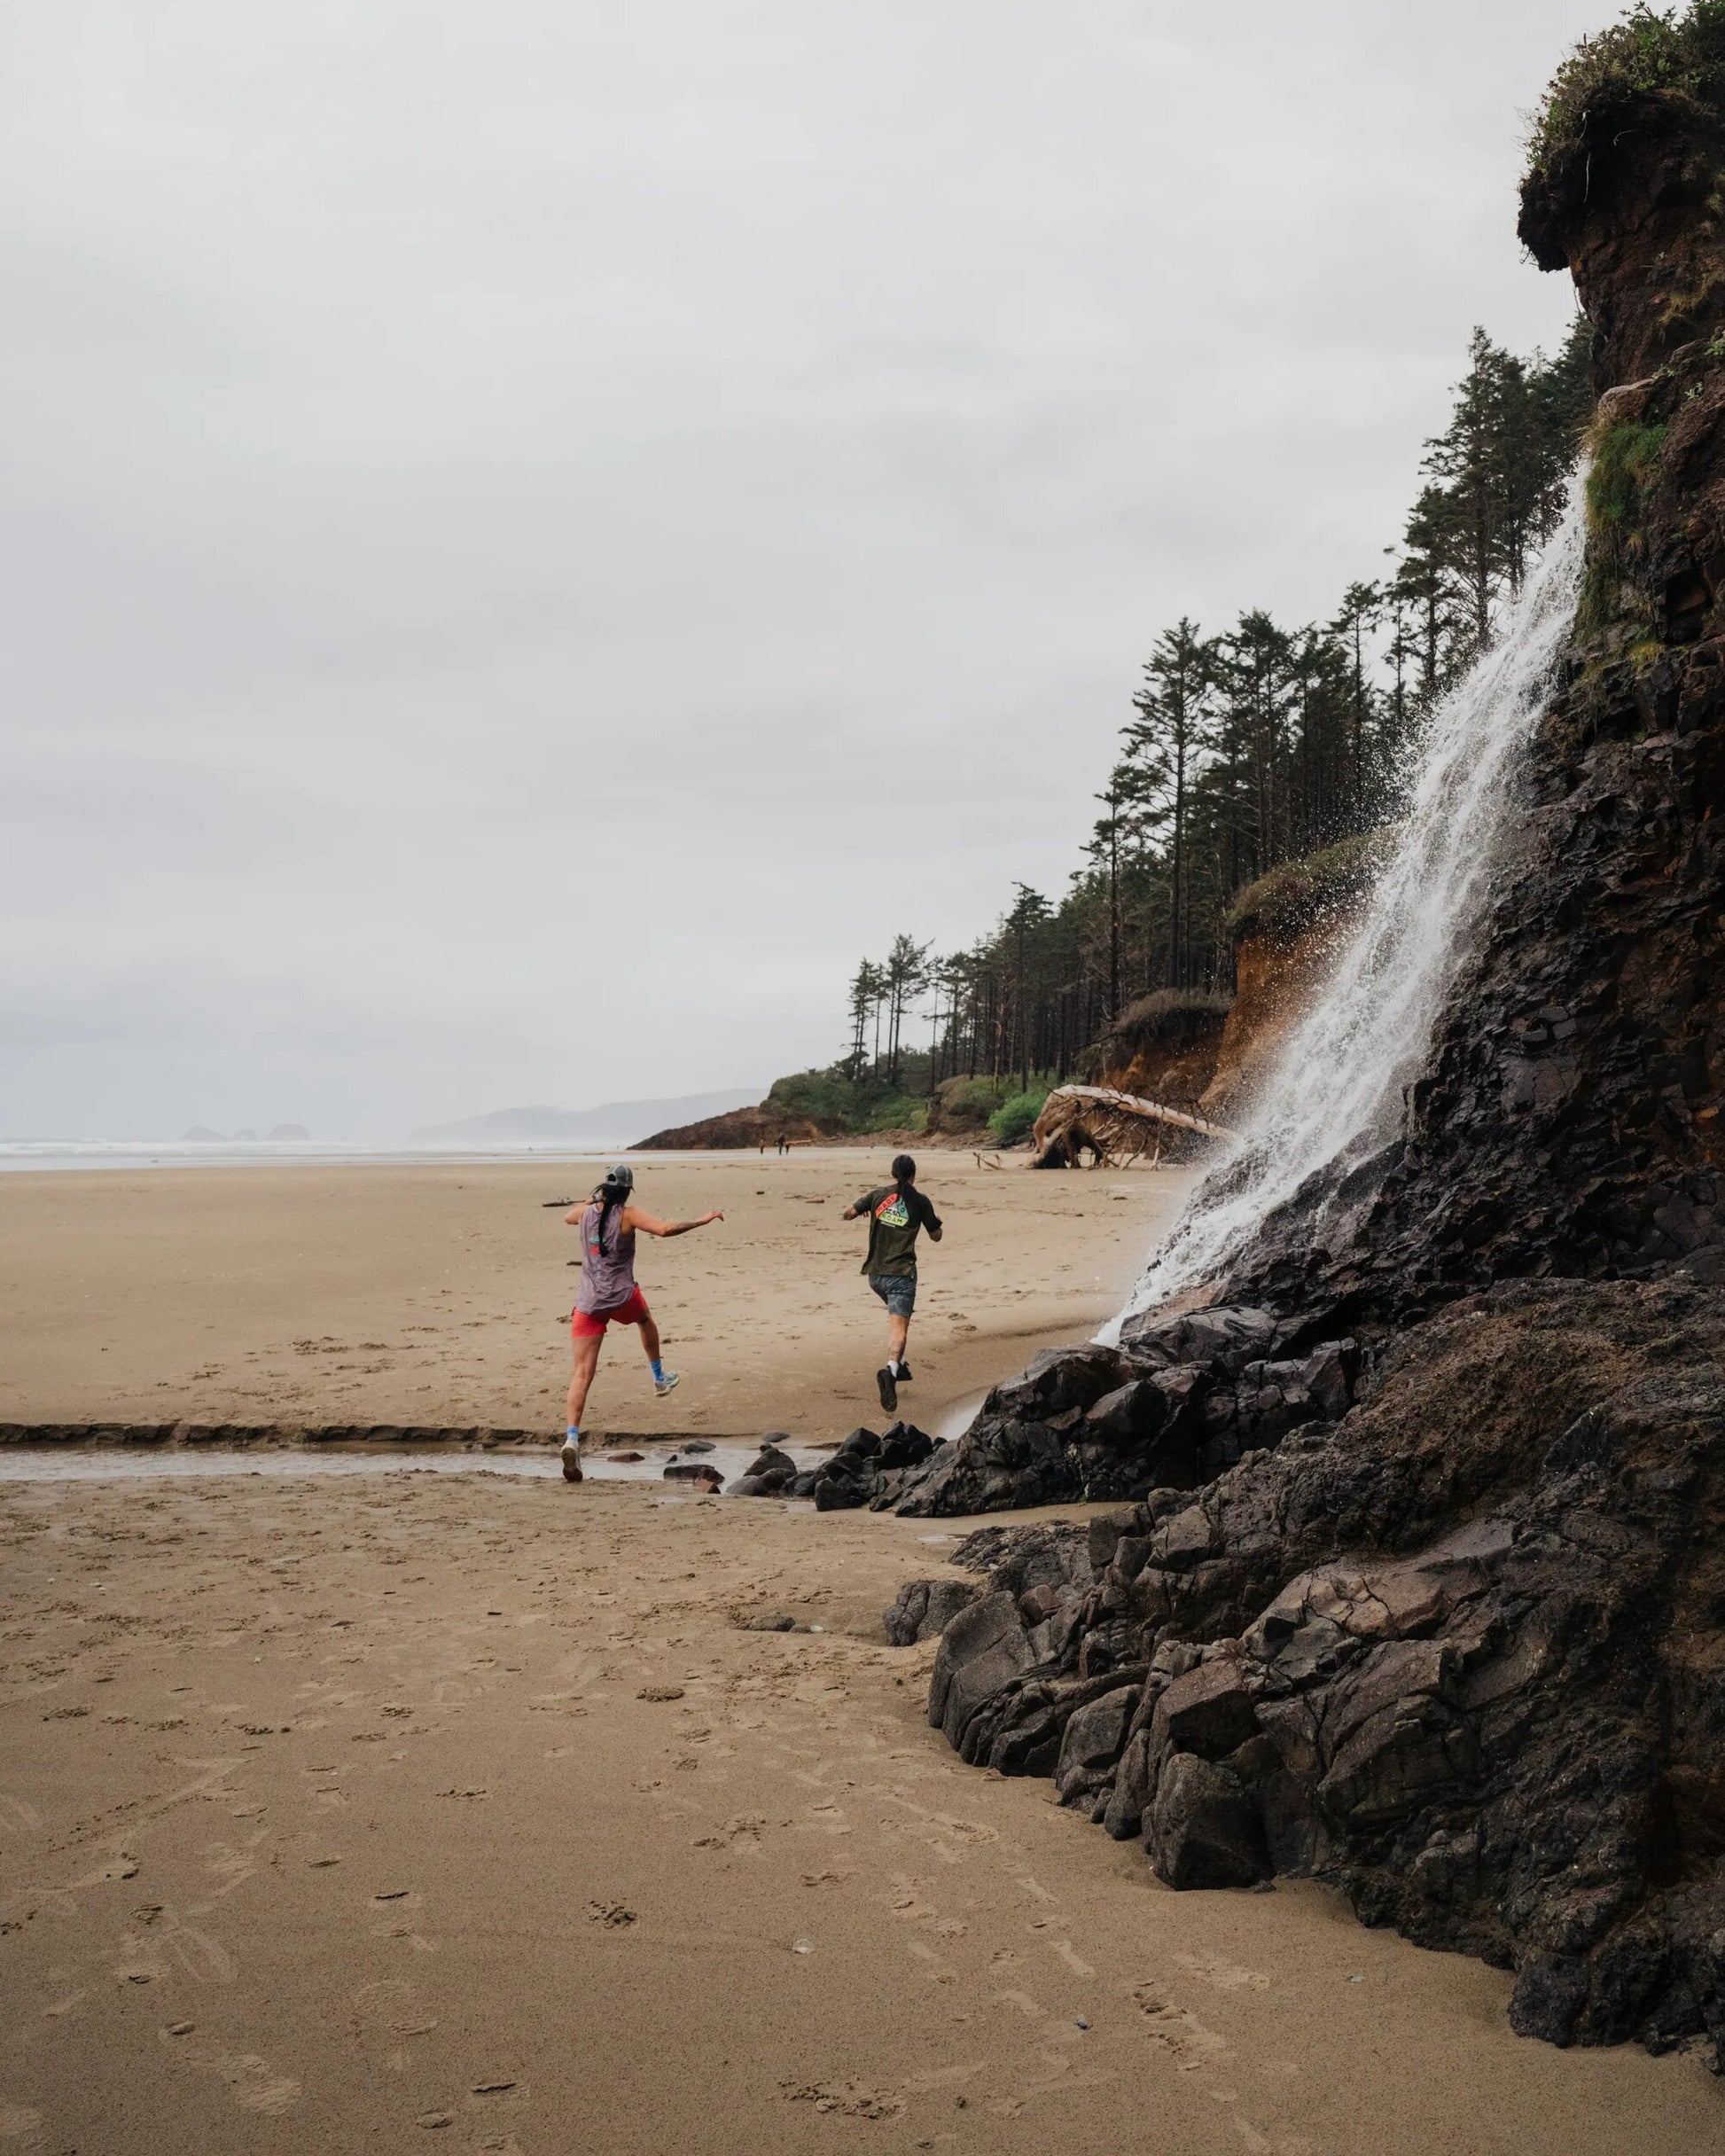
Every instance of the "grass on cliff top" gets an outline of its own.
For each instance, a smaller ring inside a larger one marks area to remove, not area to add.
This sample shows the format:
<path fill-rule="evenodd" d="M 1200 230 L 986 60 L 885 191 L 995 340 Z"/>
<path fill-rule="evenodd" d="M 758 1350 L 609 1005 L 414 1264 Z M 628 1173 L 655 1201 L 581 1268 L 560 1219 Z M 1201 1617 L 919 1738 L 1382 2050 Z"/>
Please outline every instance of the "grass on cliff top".
<path fill-rule="evenodd" d="M 894 1090 L 875 1079 L 851 1080 L 831 1069 L 796 1074 L 774 1081 L 763 1106 L 788 1116 L 836 1125 L 842 1131 L 861 1136 L 875 1130 L 922 1129 L 926 1123 L 927 1102 L 925 1097 Z"/>
<path fill-rule="evenodd" d="M 1297 935 L 1356 903 L 1370 887 L 1383 863 L 1394 827 L 1385 826 L 1344 840 L 1319 852 L 1284 863 L 1245 887 L 1237 896 L 1225 917 L 1225 928 L 1237 941 L 1255 935 L 1283 938 Z"/>
<path fill-rule="evenodd" d="M 1581 144 L 1590 111 L 1638 93 L 1664 92 L 1715 110 L 1725 105 L 1725 0 L 1693 0 L 1685 12 L 1635 4 L 1620 22 L 1578 43 L 1560 65 L 1536 113 L 1526 152 L 1529 176 L 1541 173 L 1561 150 Z"/>
<path fill-rule="evenodd" d="M 1190 1039 L 1206 1025 L 1224 1019 L 1233 1000 L 1229 994 L 1190 988 L 1168 988 L 1151 992 L 1124 1007 L 1108 1027 L 1106 1037 L 1108 1047 L 1135 1051 L 1159 1043 Z"/>

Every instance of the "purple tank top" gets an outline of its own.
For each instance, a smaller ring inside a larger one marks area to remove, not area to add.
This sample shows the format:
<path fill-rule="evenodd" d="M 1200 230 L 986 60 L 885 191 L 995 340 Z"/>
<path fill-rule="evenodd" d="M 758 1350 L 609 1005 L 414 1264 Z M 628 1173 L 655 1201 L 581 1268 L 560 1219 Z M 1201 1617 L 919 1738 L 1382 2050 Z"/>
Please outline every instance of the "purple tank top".
<path fill-rule="evenodd" d="M 588 1314 L 611 1309 L 628 1301 L 636 1289 L 633 1269 L 636 1236 L 621 1229 L 622 1205 L 613 1207 L 606 1224 L 605 1247 L 601 1250 L 597 1239 L 601 1206 L 595 1200 L 583 1212 L 580 1230 L 582 1254 L 581 1280 L 576 1299 L 576 1309 Z"/>

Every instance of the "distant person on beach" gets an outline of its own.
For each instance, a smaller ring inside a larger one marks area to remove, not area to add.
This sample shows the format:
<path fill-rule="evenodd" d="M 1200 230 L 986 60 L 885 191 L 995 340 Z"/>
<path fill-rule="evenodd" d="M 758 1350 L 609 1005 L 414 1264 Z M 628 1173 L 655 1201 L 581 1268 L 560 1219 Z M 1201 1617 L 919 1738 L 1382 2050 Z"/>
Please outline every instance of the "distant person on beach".
<path fill-rule="evenodd" d="M 626 1164 L 612 1168 L 586 1206 L 574 1207 L 565 1215 L 566 1224 L 579 1227 L 582 1246 L 582 1277 L 570 1321 L 574 1369 L 568 1394 L 566 1438 L 560 1455 L 565 1479 L 582 1480 L 580 1423 L 606 1329 L 612 1324 L 639 1326 L 657 1396 L 667 1397 L 680 1379 L 662 1363 L 660 1335 L 633 1273 L 636 1232 L 660 1237 L 679 1236 L 724 1218 L 716 1209 L 699 1218 L 667 1223 L 632 1204 L 633 1169 Z"/>
<path fill-rule="evenodd" d="M 893 1413 L 897 1408 L 897 1385 L 910 1381 L 912 1374 L 906 1355 L 909 1325 L 914 1310 L 917 1288 L 917 1237 L 925 1227 L 934 1243 L 942 1239 L 942 1224 L 926 1197 L 915 1187 L 916 1161 L 903 1153 L 892 1160 L 893 1184 L 872 1191 L 855 1201 L 843 1215 L 847 1220 L 869 1215 L 870 1240 L 862 1269 L 887 1310 L 889 1321 L 888 1362 L 876 1374 L 882 1410 Z"/>

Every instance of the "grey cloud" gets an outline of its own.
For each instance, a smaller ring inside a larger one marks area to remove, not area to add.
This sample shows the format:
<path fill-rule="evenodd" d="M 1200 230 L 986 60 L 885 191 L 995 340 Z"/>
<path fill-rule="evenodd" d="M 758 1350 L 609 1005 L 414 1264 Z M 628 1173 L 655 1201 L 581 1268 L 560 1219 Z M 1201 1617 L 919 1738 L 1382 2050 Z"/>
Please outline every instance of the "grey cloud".
<path fill-rule="evenodd" d="M 0 90 L 1 266 L 14 307 L 0 367 L 0 600 L 12 665 L 0 770 L 0 1135 L 297 1120 L 377 1135 L 527 1098 L 583 1101 L 755 1081 L 834 1051 L 849 965 L 902 926 L 953 943 L 984 926 L 1016 876 L 1054 887 L 1069 872 L 1149 638 L 1182 610 L 1217 623 L 1247 603 L 1309 615 L 1381 559 L 1476 319 L 1521 348 L 1562 335 L 1567 294 L 1521 262 L 1512 235 L 1518 127 L 1564 45 L 1610 11 L 1563 0 L 1464 0 L 1439 14 L 1373 0 L 881 5 L 864 11 L 771 0 L 460 4 L 60 0 L 8 18 Z"/>

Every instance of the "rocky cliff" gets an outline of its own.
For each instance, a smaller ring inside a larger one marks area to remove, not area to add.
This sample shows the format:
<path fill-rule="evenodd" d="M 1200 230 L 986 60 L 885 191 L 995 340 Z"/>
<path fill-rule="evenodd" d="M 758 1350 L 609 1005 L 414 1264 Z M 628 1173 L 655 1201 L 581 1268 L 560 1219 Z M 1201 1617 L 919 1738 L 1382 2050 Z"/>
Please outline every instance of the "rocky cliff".
<path fill-rule="evenodd" d="M 1229 1885 L 1312 1872 L 1342 1885 L 1364 1918 L 1515 1970 L 1514 2026 L 1557 2042 L 1696 2043 L 1725 2070 L 1725 1161 L 1720 1133 L 1725 808 L 1725 49 L 1710 74 L 1711 8 L 1668 35 L 1697 65 L 1638 75 L 1608 39 L 1564 77 L 1523 201 L 1521 234 L 1543 267 L 1570 270 L 1593 328 L 1596 387 L 1586 584 L 1570 651 L 1530 751 L 1526 798 L 1486 915 L 1396 1129 L 1316 1175 L 1208 1288 L 1209 1308 L 1132 1319 L 1116 1347 L 1048 1358 L 991 1396 L 969 1433 L 914 1472 L 901 1509 L 948 1512 L 1098 1494 L 1131 1500 L 1079 1542 L 1032 1529 L 983 1551 L 988 1576 L 944 1631 L 930 1714 L 968 1759 L 1042 1774 L 1177 1886 Z"/>

